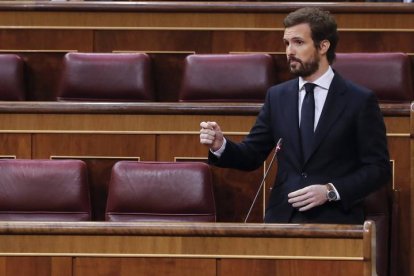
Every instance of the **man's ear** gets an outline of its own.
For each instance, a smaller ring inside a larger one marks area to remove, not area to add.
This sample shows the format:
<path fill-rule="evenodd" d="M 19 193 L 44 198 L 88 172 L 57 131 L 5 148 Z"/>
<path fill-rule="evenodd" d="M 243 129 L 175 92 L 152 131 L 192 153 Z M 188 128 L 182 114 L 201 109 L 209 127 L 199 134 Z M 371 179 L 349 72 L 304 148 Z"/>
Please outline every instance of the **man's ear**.
<path fill-rule="evenodd" d="M 320 46 L 319 48 L 320 54 L 326 54 L 329 49 L 330 45 L 330 42 L 328 40 L 324 40 L 320 42 Z"/>

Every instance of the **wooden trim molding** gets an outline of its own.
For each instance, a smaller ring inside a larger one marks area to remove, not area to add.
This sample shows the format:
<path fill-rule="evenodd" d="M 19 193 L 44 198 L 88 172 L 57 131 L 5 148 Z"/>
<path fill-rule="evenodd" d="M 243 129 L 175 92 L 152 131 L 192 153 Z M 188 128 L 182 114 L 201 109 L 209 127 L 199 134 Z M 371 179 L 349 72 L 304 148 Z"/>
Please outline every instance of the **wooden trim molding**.
<path fill-rule="evenodd" d="M 178 11 L 187 12 L 244 12 L 248 11 L 265 13 L 282 12 L 289 12 L 302 7 L 320 7 L 334 12 L 349 13 L 361 12 L 366 13 L 413 13 L 414 7 L 403 3 L 348 3 L 340 2 L 336 3 L 332 2 L 308 2 L 304 3 L 296 2 L 277 3 L 267 2 L 187 2 L 183 1 L 154 2 L 133 2 L 111 3 L 69 2 L 65 3 L 49 2 L 44 2 L 38 3 L 31 1 L 2 1 L 0 4 L 0 11 L 102 11 L 127 12 L 134 11 L 157 12 L 174 12 Z"/>
<path fill-rule="evenodd" d="M 13 114 L 28 114 L 32 113 L 53 114 L 134 114 L 179 114 L 184 115 L 188 114 L 195 115 L 199 114 L 201 115 L 208 114 L 212 115 L 216 114 L 221 115 L 252 115 L 256 116 L 259 112 L 263 104 L 261 103 L 247 103 L 225 102 L 220 103 L 196 102 L 52 102 L 30 101 L 22 102 L 0 102 L 0 114 L 4 113 Z M 410 116 L 411 103 L 379 103 L 384 116 Z"/>

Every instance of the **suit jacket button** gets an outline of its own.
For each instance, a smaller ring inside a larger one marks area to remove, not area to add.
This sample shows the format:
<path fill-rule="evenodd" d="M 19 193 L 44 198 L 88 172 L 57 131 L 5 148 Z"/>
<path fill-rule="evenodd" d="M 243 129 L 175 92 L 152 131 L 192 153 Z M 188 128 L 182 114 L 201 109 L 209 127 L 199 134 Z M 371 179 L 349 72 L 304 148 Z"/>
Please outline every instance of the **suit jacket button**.
<path fill-rule="evenodd" d="M 301 175 L 303 178 L 307 178 L 308 177 L 307 173 L 303 172 L 302 171 Z"/>

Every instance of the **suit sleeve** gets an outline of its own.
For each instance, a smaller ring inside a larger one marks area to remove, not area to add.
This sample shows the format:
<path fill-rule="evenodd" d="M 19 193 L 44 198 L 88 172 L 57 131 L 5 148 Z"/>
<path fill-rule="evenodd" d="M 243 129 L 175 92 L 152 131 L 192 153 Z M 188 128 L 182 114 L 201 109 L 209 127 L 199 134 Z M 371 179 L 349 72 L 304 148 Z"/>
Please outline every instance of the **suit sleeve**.
<path fill-rule="evenodd" d="M 213 154 L 209 153 L 209 162 L 215 166 L 233 168 L 248 171 L 255 170 L 261 166 L 274 146 L 275 144 L 272 134 L 270 119 L 271 114 L 270 97 L 268 92 L 267 94 L 265 102 L 257 118 L 255 123 L 247 136 L 243 140 L 242 142 L 238 143 L 232 141 L 226 137 L 227 141 L 226 147 L 220 158 L 215 157 Z"/>

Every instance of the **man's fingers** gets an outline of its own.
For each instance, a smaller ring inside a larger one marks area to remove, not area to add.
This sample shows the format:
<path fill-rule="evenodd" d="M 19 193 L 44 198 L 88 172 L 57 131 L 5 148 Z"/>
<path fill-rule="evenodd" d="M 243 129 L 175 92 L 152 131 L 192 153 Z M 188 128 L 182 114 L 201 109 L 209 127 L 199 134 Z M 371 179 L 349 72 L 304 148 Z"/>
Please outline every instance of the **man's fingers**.
<path fill-rule="evenodd" d="M 207 129 L 209 125 L 208 124 L 208 123 L 203 121 L 203 122 L 200 123 L 200 127 L 203 129 Z"/>
<path fill-rule="evenodd" d="M 300 189 L 295 191 L 288 194 L 288 198 L 294 198 L 299 196 L 304 195 L 307 193 L 307 188 L 302 188 L 304 189 Z"/>
<path fill-rule="evenodd" d="M 206 132 L 201 132 L 200 135 L 200 139 L 213 140 L 215 139 L 215 133 L 213 132 L 214 133 Z"/>
<path fill-rule="evenodd" d="M 200 143 L 203 144 L 209 145 L 213 144 L 214 140 L 215 140 L 216 132 L 214 129 L 214 122 L 201 122 L 200 125 L 201 129 L 200 130 Z"/>
<path fill-rule="evenodd" d="M 313 202 L 313 199 L 310 197 L 306 195 L 304 196 L 298 197 L 294 199 L 290 199 L 289 202 L 290 203 L 292 203 L 292 206 L 295 207 L 301 207 L 310 203 Z"/>
<path fill-rule="evenodd" d="M 214 142 L 212 140 L 208 139 L 202 139 L 201 137 L 200 142 L 202 144 L 210 145 Z"/>
<path fill-rule="evenodd" d="M 309 204 L 308 204 L 305 206 L 298 209 L 300 211 L 305 211 L 309 210 L 317 205 L 315 203 L 311 203 Z"/>
<path fill-rule="evenodd" d="M 201 129 L 200 132 L 200 138 L 203 139 L 215 139 L 216 135 L 216 132 L 212 130 L 206 129 Z"/>
<path fill-rule="evenodd" d="M 290 203 L 294 203 L 303 201 L 307 199 L 308 197 L 308 195 L 307 194 L 303 194 L 303 195 L 292 197 L 288 199 L 289 204 Z"/>
<path fill-rule="evenodd" d="M 203 129 L 210 129 L 212 130 L 216 128 L 217 127 L 217 123 L 216 122 L 212 122 L 206 121 L 208 122 L 202 122 L 200 123 L 200 127 Z"/>

